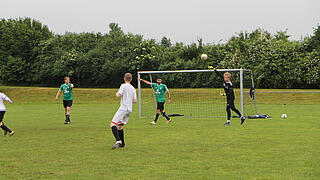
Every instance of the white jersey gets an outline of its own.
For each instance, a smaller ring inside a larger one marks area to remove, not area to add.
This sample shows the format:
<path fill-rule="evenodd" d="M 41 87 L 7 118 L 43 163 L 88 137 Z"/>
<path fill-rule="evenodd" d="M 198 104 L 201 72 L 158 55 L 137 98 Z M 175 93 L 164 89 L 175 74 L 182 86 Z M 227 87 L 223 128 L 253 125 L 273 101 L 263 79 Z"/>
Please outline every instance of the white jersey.
<path fill-rule="evenodd" d="M 136 100 L 137 98 L 136 91 L 135 89 L 132 85 L 128 83 L 125 83 L 121 85 L 120 88 L 117 93 L 119 93 L 121 95 L 121 99 L 120 106 L 119 110 L 132 112 L 132 106 L 133 100 Z"/>
<path fill-rule="evenodd" d="M 3 101 L 5 100 L 10 102 L 11 104 L 12 102 L 4 93 L 0 93 L 0 111 L 6 111 L 6 109 Z"/>

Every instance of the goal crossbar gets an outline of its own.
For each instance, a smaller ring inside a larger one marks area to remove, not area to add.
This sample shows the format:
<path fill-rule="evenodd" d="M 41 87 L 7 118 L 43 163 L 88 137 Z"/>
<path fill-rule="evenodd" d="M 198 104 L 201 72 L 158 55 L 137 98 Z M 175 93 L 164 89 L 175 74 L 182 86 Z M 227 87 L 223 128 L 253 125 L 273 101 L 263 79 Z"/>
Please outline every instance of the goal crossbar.
<path fill-rule="evenodd" d="M 195 72 L 193 73 L 206 72 L 214 72 L 215 70 L 211 69 L 206 69 L 208 70 L 178 70 L 162 71 L 138 71 L 138 74 L 151 74 L 168 73 L 191 73 Z M 221 72 L 230 71 L 230 72 L 239 71 L 252 71 L 249 69 L 215 69 L 217 70 L 216 71 Z"/>

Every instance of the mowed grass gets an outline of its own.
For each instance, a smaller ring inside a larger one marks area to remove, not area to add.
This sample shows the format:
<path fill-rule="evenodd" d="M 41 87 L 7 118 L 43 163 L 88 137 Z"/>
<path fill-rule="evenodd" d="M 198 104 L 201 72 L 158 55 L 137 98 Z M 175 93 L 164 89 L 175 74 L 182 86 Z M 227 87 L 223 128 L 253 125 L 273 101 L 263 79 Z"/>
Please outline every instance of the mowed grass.
<path fill-rule="evenodd" d="M 7 104 L 7 111 L 5 123 L 17 133 L 13 137 L 0 136 L 0 179 L 282 179 L 320 179 L 320 122 L 319 103 L 314 104 L 317 93 L 303 104 L 292 101 L 285 106 L 275 102 L 279 98 L 277 94 L 259 99 L 258 109 L 261 114 L 266 113 L 273 116 L 273 119 L 247 120 L 244 126 L 240 126 L 239 119 L 232 119 L 232 127 L 223 127 L 224 119 L 196 118 L 173 118 L 173 122 L 167 125 L 162 117 L 156 126 L 149 125 L 150 119 L 139 119 L 137 113 L 137 105 L 134 106 L 134 111 L 125 130 L 127 148 L 111 150 L 114 140 L 109 127 L 110 122 L 119 105 L 119 101 L 114 97 L 115 89 L 74 89 L 75 99 L 71 117 L 72 124 L 64 125 L 64 113 L 60 98 L 57 103 L 54 99 L 57 88 L 32 88 L 0 87 L 1 91 L 5 93 L 14 100 L 14 104 Z M 279 118 L 284 111 L 288 115 L 288 119 L 284 120 Z M 271 99 L 275 104 L 270 103 Z"/>

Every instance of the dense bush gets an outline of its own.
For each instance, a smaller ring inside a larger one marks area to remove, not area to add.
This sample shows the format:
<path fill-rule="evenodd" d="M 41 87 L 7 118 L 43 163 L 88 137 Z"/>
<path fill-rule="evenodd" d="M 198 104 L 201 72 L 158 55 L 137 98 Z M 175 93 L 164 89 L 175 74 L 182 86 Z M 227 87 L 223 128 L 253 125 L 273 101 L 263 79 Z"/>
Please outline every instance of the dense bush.
<path fill-rule="evenodd" d="M 62 78 L 67 75 L 72 77 L 72 81 L 79 87 L 118 87 L 125 72 L 132 72 L 135 77 L 138 70 L 166 70 L 189 69 L 207 69 L 209 65 L 218 68 L 247 68 L 253 70 L 257 88 L 320 88 L 320 26 L 314 29 L 314 34 L 299 41 L 289 40 L 288 32 L 280 32 L 272 34 L 260 29 L 251 32 L 239 33 L 229 39 L 226 43 L 214 44 L 203 44 L 201 38 L 198 42 L 186 45 L 182 43 L 172 43 L 169 38 L 163 37 L 161 41 L 157 42 L 153 39 L 144 39 L 142 35 L 125 34 L 117 24 L 111 23 L 109 32 L 104 34 L 98 33 L 66 33 L 62 35 L 54 35 L 48 28 L 37 21 L 29 18 L 20 19 L 1 19 L 0 24 L 0 76 L 2 84 L 27 85 L 55 86 L 61 83 Z M 171 87 L 198 87 L 219 86 L 216 78 L 210 74 L 194 74 L 185 76 L 178 75 L 170 76 L 164 76 Z M 204 61 L 199 58 L 202 53 L 208 54 L 208 60 Z M 177 78 L 182 80 L 177 84 Z"/>

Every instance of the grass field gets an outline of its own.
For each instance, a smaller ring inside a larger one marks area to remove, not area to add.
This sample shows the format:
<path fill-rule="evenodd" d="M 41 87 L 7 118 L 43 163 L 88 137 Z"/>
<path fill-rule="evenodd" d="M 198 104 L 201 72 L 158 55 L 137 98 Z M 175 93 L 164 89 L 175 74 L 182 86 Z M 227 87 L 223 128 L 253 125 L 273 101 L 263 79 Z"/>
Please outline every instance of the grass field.
<path fill-rule="evenodd" d="M 4 92 L 14 100 L 14 104 L 7 104 L 7 111 L 5 123 L 17 133 L 13 137 L 0 136 L 0 179 L 277 179 L 281 180 L 302 179 L 320 179 L 320 112 L 319 93 L 288 97 L 287 105 L 283 107 L 281 97 L 277 94 L 258 97 L 259 112 L 272 115 L 274 119 L 247 120 L 245 125 L 241 126 L 238 119 L 233 119 L 231 127 L 222 127 L 226 119 L 192 118 L 174 118 L 172 123 L 167 125 L 162 118 L 155 127 L 148 124 L 152 119 L 139 119 L 137 113 L 137 104 L 125 130 L 127 148 L 111 150 L 114 140 L 109 127 L 109 123 L 117 109 L 119 102 L 114 96 L 115 89 L 74 89 L 75 101 L 71 114 L 72 125 L 64 125 L 64 114 L 61 101 L 55 102 L 56 88 L 0 87 L 0 91 Z M 288 119 L 284 120 L 279 118 L 283 112 L 288 113 Z"/>

